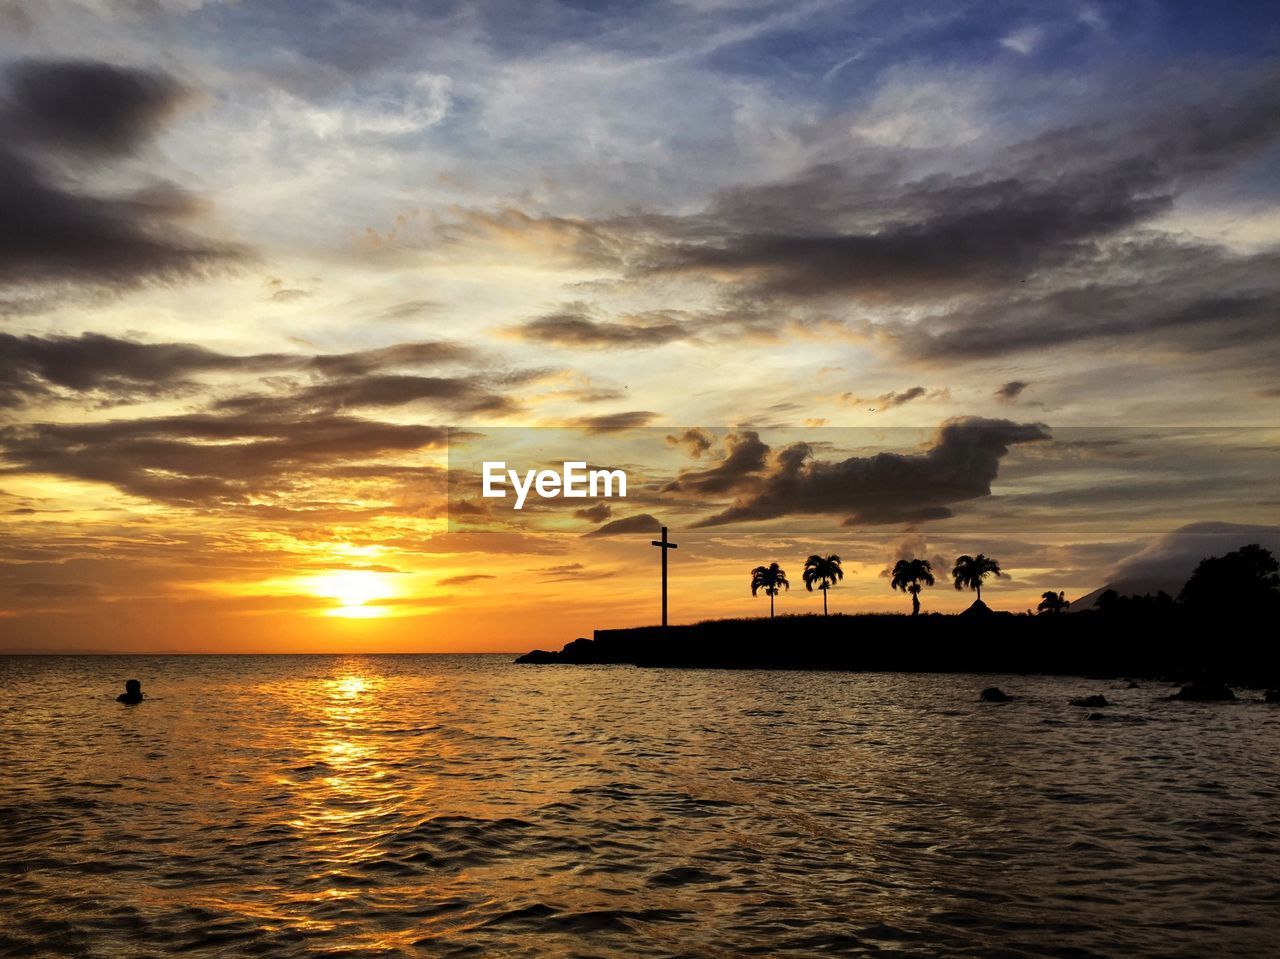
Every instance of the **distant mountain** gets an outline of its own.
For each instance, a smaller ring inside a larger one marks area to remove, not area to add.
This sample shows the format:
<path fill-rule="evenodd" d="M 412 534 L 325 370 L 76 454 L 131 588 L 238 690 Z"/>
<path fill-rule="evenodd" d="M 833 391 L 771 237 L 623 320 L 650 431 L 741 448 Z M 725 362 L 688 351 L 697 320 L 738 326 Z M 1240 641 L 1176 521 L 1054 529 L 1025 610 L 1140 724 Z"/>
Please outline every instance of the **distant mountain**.
<path fill-rule="evenodd" d="M 1107 584 L 1073 600 L 1065 612 L 1079 612 L 1093 608 L 1101 595 L 1111 589 L 1122 595 L 1154 595 L 1162 590 L 1175 598 L 1185 582 L 1184 578 L 1174 583 L 1169 580 L 1160 581 L 1152 580 L 1144 582 L 1134 581 Z"/>
<path fill-rule="evenodd" d="M 1068 611 L 1080 611 L 1094 607 L 1098 597 L 1108 589 L 1114 589 L 1121 595 L 1153 595 L 1162 590 L 1175 598 L 1201 559 L 1213 556 L 1220 556 L 1254 542 L 1280 557 L 1280 526 L 1249 525 L 1218 522 L 1202 522 L 1183 526 L 1159 537 L 1146 547 L 1122 560 L 1108 573 L 1106 585 L 1072 601 Z"/>

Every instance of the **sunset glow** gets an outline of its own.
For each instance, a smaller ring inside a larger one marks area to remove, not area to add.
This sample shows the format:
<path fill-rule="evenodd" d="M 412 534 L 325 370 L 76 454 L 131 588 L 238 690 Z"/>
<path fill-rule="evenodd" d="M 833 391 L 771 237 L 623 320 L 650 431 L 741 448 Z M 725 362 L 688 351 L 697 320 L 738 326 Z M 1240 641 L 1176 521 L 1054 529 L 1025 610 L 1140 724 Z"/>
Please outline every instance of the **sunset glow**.
<path fill-rule="evenodd" d="M 387 608 L 369 604 L 388 599 L 396 594 L 395 588 L 388 575 L 362 570 L 346 570 L 310 577 L 302 587 L 314 596 L 332 599 L 337 603 L 337 607 L 326 611 L 326 615 L 331 615 L 355 618 L 371 618 L 387 614 Z"/>
<path fill-rule="evenodd" d="M 885 571 L 906 555 L 946 566 L 961 553 L 997 555 L 1007 573 L 984 593 L 997 608 L 1025 612 L 1047 588 L 1080 598 L 1113 581 L 1167 585 L 1205 550 L 1280 539 L 1274 476 L 1280 223 L 1274 215 L 1280 84 L 1253 39 L 1189 59 L 1169 46 L 1160 14 L 1008 11 L 909 18 L 889 7 L 704 4 L 452 14 L 421 5 L 161 3 L 9 4 L 0 39 L 0 202 L 8 241 L 0 250 L 0 648 L 225 651 L 521 650 L 653 619 L 658 611 L 652 538 L 660 524 L 682 545 L 670 558 L 672 621 L 762 614 L 747 587 L 750 569 L 775 560 L 795 572 L 810 553 L 840 554 L 850 575 L 828 597 L 833 612 L 905 610 Z M 627 471 L 627 497 L 532 498 L 518 514 L 480 491 L 482 462 L 547 472 L 569 461 Z M 944 581 L 920 595 L 924 609 L 956 613 L 971 600 Z M 780 614 L 820 609 L 821 597 L 795 588 L 777 599 Z"/>

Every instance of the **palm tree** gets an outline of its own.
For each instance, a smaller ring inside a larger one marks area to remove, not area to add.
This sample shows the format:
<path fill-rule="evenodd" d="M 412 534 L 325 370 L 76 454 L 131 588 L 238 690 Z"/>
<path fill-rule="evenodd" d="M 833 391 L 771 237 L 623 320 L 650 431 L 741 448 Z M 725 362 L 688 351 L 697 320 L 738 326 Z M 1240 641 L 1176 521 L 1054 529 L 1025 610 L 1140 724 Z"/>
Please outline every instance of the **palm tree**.
<path fill-rule="evenodd" d="M 912 616 L 919 615 L 920 603 L 918 597 L 923 584 L 932 587 L 935 583 L 935 578 L 929 561 L 920 559 L 902 560 L 897 562 L 892 571 L 891 588 L 901 590 L 910 594 L 912 599 Z"/>
<path fill-rule="evenodd" d="M 955 590 L 971 589 L 977 591 L 977 601 L 981 603 L 981 591 L 983 580 L 989 575 L 1001 576 L 1001 570 L 999 562 L 980 553 L 976 556 L 962 555 L 956 561 L 952 571 Z"/>
<path fill-rule="evenodd" d="M 803 580 L 808 591 L 813 591 L 815 582 L 822 592 L 824 603 L 824 616 L 828 614 L 827 601 L 827 592 L 831 585 L 843 579 L 843 573 L 840 556 L 832 554 L 825 557 L 815 554 L 807 558 L 803 574 Z"/>
<path fill-rule="evenodd" d="M 1042 595 L 1042 599 L 1037 608 L 1039 612 L 1047 612 L 1055 614 L 1059 613 L 1070 606 L 1070 601 L 1066 600 L 1064 592 L 1045 591 Z"/>
<path fill-rule="evenodd" d="M 771 620 L 774 616 L 774 598 L 782 588 L 789 589 L 789 584 L 784 570 L 780 568 L 779 563 L 773 562 L 768 567 L 762 566 L 752 569 L 751 589 L 753 597 L 757 595 L 758 590 L 763 589 L 770 598 L 770 611 Z"/>

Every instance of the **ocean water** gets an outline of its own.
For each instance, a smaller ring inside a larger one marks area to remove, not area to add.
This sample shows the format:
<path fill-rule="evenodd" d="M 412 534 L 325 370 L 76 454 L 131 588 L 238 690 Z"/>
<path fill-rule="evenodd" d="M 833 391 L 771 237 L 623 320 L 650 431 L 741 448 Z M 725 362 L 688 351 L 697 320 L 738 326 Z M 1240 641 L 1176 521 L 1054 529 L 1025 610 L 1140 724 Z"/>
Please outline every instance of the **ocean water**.
<path fill-rule="evenodd" d="M 626 667 L 519 667 L 504 657 L 238 657 L 0 657 L 0 956 L 696 956 L 1267 957 L 1280 951 L 1280 708 L 1259 703 L 1204 705 L 1160 701 L 1168 686 L 1065 678 L 643 670 Z M 1065 700 L 1100 691 L 1115 703 L 1099 721 Z M 113 702 L 125 678 L 140 678 L 149 700 L 134 708 Z M 978 690 L 994 683 L 1023 698 L 1002 706 L 975 702 Z"/>

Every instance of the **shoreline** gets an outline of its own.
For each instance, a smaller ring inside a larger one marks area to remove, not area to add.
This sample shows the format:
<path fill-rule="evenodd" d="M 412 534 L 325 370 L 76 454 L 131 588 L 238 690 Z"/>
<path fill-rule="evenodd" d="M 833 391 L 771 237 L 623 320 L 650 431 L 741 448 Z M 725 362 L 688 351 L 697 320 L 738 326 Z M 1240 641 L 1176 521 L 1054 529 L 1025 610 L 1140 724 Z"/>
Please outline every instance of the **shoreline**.
<path fill-rule="evenodd" d="M 536 649 L 515 659 L 516 663 L 535 665 L 625 665 L 658 668 L 771 669 L 925 673 L 1003 673 L 1159 680 L 1175 684 L 1206 675 L 1242 687 L 1262 689 L 1280 687 L 1280 670 L 1255 642 L 1250 644 L 1244 631 L 1221 629 L 1222 623 L 1107 617 L 1095 612 L 1040 616 L 986 611 L 956 615 L 850 614 L 804 614 L 769 618 L 719 619 L 690 624 L 595 630 L 592 638 L 576 638 L 557 651 Z"/>

